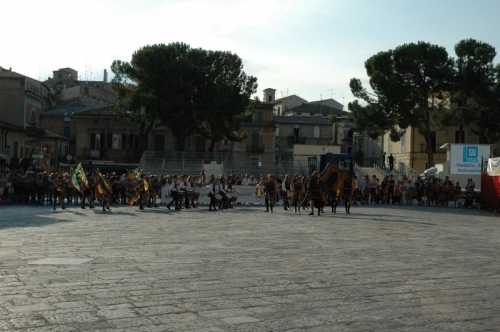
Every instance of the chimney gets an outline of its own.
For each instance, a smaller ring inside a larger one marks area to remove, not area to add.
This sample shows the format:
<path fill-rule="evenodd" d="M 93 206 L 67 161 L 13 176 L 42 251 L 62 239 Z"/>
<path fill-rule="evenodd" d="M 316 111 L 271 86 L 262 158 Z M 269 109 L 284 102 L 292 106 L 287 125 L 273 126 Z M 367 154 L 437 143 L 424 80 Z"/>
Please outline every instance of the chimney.
<path fill-rule="evenodd" d="M 103 79 L 104 83 L 107 83 L 108 81 L 108 73 L 107 69 L 104 69 Z"/>

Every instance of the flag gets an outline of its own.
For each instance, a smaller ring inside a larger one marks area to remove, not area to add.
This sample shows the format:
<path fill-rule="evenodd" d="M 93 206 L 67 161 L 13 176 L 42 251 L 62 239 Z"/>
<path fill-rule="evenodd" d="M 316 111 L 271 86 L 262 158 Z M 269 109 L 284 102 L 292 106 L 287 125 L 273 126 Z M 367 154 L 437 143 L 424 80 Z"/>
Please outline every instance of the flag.
<path fill-rule="evenodd" d="M 82 193 L 84 189 L 89 187 L 89 185 L 85 172 L 81 163 L 79 163 L 73 171 L 71 177 L 71 182 L 73 186 L 78 192 Z"/>
<path fill-rule="evenodd" d="M 112 188 L 101 173 L 97 170 L 97 177 L 98 179 L 96 187 L 96 197 L 101 198 L 112 195 Z"/>
<path fill-rule="evenodd" d="M 127 201 L 128 205 L 131 206 L 133 205 L 139 200 L 140 196 L 140 173 L 139 169 L 135 169 L 137 170 L 129 171 L 127 178 L 128 178 Z"/>

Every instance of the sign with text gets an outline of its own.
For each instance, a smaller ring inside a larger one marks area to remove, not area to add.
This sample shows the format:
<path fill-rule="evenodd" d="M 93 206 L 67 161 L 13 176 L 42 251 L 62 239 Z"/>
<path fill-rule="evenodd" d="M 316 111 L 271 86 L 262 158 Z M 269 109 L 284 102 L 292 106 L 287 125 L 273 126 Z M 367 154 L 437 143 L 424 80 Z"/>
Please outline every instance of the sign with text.
<path fill-rule="evenodd" d="M 451 174 L 477 175 L 481 174 L 482 163 L 487 163 L 490 156 L 490 145 L 468 144 L 451 144 L 450 168 Z"/>

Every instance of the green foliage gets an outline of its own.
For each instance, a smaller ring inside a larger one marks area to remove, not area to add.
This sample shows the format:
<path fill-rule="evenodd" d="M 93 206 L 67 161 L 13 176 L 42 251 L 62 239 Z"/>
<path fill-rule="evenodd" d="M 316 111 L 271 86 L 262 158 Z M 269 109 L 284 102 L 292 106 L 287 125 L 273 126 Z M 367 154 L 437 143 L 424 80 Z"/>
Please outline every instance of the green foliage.
<path fill-rule="evenodd" d="M 211 141 L 210 150 L 213 150 L 214 144 L 219 141 L 226 139 L 233 141 L 238 141 L 242 138 L 239 132 L 240 126 L 250 102 L 250 96 L 257 90 L 257 81 L 255 77 L 248 76 L 243 70 L 243 64 L 241 59 L 235 54 L 228 52 L 208 51 L 205 58 L 206 63 L 206 67 L 204 86 L 200 93 L 199 105 L 201 124 L 199 132 L 205 137 Z"/>
<path fill-rule="evenodd" d="M 135 52 L 130 63 L 114 61 L 112 69 L 115 74 L 114 84 L 120 98 L 119 106 L 136 119 L 146 121 L 145 129 L 152 129 L 147 124 L 161 124 L 167 126 L 176 138 L 178 151 L 184 150 L 185 139 L 193 134 L 200 134 L 214 142 L 224 139 L 234 140 L 238 138 L 236 133 L 239 128 L 239 117 L 247 108 L 250 95 L 256 91 L 256 79 L 245 74 L 241 59 L 236 55 L 228 52 L 210 51 L 192 48 L 184 42 L 146 46 Z"/>
<path fill-rule="evenodd" d="M 432 138 L 432 133 L 439 127 L 438 114 L 445 106 L 446 101 L 446 92 L 450 88 L 453 77 L 453 62 L 443 47 L 422 42 L 401 45 L 393 50 L 378 53 L 366 61 L 365 65 L 372 93 L 365 89 L 360 80 L 356 79 L 351 80 L 350 87 L 354 96 L 360 100 L 349 104 L 357 129 L 365 131 L 374 138 L 390 130 L 393 141 L 398 139 L 408 126 L 416 127 L 425 138 L 428 146 L 427 152 L 429 165 L 433 164 L 433 157 L 430 142 Z"/>
<path fill-rule="evenodd" d="M 471 39 L 461 40 L 454 49 L 457 56 L 455 63 L 455 75 L 454 86 L 450 93 L 451 107 L 443 113 L 443 124 L 454 125 L 463 128 L 467 127 L 478 136 L 481 143 L 495 143 L 500 137 L 500 82 L 498 72 L 493 63 L 496 53 L 495 48 L 489 44 Z"/>

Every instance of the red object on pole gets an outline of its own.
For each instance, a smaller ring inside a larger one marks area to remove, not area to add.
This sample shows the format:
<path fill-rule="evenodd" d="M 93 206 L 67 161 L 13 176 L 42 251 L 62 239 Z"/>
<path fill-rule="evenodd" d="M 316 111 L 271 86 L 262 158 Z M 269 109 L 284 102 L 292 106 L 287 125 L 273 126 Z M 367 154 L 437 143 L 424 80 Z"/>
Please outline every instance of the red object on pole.
<path fill-rule="evenodd" d="M 482 182 L 481 191 L 481 200 L 482 206 L 487 208 L 496 210 L 500 208 L 500 176 L 490 176 L 486 173 L 482 173 L 481 182 Z"/>

